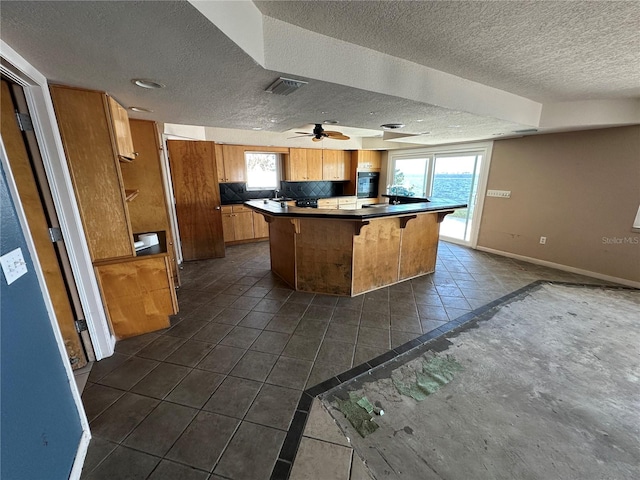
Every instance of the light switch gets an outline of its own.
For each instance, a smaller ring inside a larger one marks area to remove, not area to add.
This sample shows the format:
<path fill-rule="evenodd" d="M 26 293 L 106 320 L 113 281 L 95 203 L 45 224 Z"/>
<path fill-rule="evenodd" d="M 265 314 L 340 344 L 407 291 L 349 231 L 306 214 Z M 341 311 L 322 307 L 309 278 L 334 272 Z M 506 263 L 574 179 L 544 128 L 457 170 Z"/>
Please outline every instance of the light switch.
<path fill-rule="evenodd" d="M 22 253 L 21 248 L 18 248 L 0 257 L 0 261 L 7 283 L 10 284 L 22 276 L 27 273 L 26 263 Z"/>

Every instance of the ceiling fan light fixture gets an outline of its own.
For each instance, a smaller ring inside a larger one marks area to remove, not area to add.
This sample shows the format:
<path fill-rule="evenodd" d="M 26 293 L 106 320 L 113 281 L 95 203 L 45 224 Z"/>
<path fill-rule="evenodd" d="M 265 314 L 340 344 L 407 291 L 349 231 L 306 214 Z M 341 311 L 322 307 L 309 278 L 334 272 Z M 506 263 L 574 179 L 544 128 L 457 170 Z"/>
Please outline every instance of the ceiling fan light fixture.
<path fill-rule="evenodd" d="M 385 130 L 392 130 L 401 128 L 405 127 L 405 124 L 399 123 L 390 123 L 386 124 L 383 124 L 379 126 Z"/>
<path fill-rule="evenodd" d="M 132 83 L 137 86 L 142 88 L 149 89 L 158 89 L 165 88 L 165 85 L 151 80 L 145 79 L 131 79 Z"/>
<path fill-rule="evenodd" d="M 309 83 L 305 81 L 280 77 L 270 85 L 265 91 L 269 93 L 280 95 L 288 95 L 294 92 L 304 85 Z"/>

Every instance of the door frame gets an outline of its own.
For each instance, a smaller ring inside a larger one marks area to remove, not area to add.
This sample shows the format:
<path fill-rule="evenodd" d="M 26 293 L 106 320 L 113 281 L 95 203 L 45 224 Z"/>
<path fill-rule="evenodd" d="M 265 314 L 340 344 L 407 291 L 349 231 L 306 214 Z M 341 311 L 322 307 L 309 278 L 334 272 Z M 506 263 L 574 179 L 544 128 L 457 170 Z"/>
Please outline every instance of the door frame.
<path fill-rule="evenodd" d="M 97 360 L 113 355 L 116 340 L 110 329 L 92 264 L 70 175 L 48 87 L 47 79 L 27 61 L 0 39 L 0 72 L 23 88 L 52 196 L 68 252 L 74 278 L 86 318 L 91 341 Z"/>
<path fill-rule="evenodd" d="M 393 178 L 392 164 L 396 158 L 417 157 L 425 155 L 429 155 L 434 157 L 439 154 L 451 154 L 462 153 L 470 151 L 481 151 L 483 156 L 480 170 L 478 173 L 478 182 L 476 194 L 476 200 L 474 212 L 474 221 L 472 221 L 469 243 L 467 242 L 447 237 L 442 239 L 451 243 L 468 246 L 474 249 L 477 247 L 480 226 L 485 198 L 492 153 L 493 141 L 453 144 L 434 147 L 396 150 L 389 151 L 387 162 L 387 177 L 392 177 L 384 179 L 387 185 Z M 435 167 L 431 161 L 428 167 L 430 171 Z"/>
<path fill-rule="evenodd" d="M 11 196 L 32 261 L 37 280 L 41 290 L 43 299 L 48 315 L 51 327 L 66 374 L 69 388 L 77 410 L 82 430 L 82 434 L 80 439 L 69 479 L 79 479 L 86 455 L 91 437 L 88 420 L 81 400 L 81 396 L 76 384 L 74 375 L 70 365 L 65 345 L 56 318 L 53 305 L 46 286 L 45 279 L 38 257 L 34 241 L 28 226 L 26 214 L 21 203 L 13 173 L 9 164 L 8 158 L 2 138 L 0 136 L 0 165 L 5 174 Z"/>

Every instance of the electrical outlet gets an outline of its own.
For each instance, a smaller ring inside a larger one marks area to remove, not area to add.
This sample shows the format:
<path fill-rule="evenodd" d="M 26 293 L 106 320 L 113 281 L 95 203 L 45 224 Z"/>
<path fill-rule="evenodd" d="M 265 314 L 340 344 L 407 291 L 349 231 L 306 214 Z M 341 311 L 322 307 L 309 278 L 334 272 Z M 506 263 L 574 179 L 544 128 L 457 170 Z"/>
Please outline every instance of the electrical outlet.
<path fill-rule="evenodd" d="M 489 197 L 510 198 L 511 194 L 511 191 L 497 190 L 488 190 L 487 192 L 487 196 Z"/>
<path fill-rule="evenodd" d="M 544 236 L 541 236 L 540 239 L 539 243 L 543 245 L 545 245 L 547 240 L 548 239 Z"/>

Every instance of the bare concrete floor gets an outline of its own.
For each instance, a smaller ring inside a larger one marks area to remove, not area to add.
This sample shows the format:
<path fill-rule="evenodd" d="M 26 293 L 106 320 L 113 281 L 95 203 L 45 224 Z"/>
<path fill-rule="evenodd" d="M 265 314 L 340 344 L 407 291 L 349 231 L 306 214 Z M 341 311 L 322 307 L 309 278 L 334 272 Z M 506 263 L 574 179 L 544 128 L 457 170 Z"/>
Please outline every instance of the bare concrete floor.
<path fill-rule="evenodd" d="M 450 339 L 451 344 L 446 350 L 425 355 L 453 355 L 464 367 L 449 384 L 420 402 L 399 394 L 390 380 L 390 373 L 407 361 L 401 357 L 368 379 L 357 379 L 323 395 L 323 402 L 375 479 L 582 479 L 638 479 L 640 475 L 640 327 L 639 321 L 640 291 L 573 287 L 546 284 L 538 289 L 505 305 L 489 320 Z M 381 427 L 363 440 L 340 412 L 334 409 L 336 395 L 344 397 L 349 390 L 366 395 L 371 402 L 380 402 L 387 413 L 374 419 Z M 421 356 L 403 366 L 408 377 L 412 367 L 420 368 Z"/>

